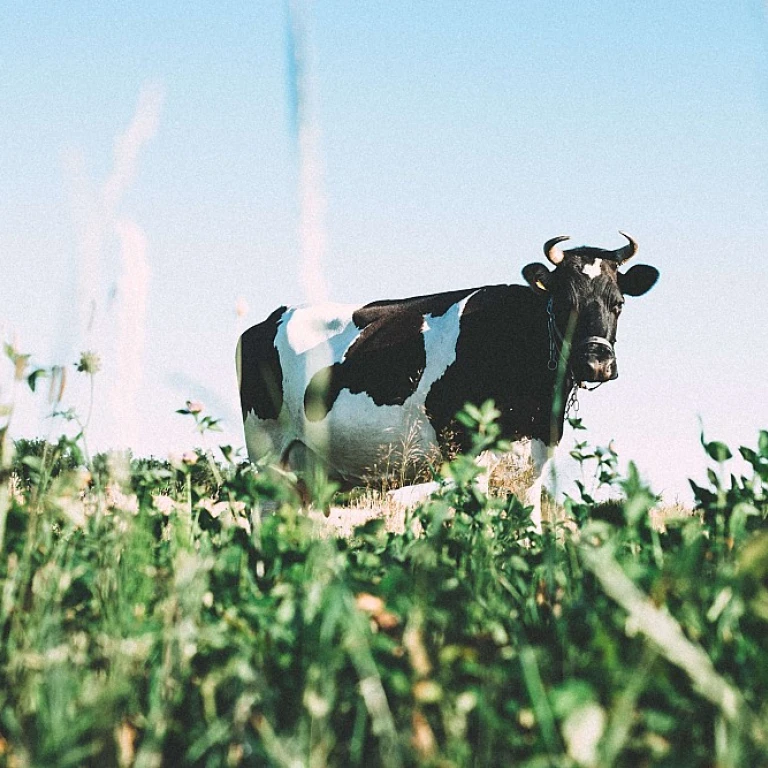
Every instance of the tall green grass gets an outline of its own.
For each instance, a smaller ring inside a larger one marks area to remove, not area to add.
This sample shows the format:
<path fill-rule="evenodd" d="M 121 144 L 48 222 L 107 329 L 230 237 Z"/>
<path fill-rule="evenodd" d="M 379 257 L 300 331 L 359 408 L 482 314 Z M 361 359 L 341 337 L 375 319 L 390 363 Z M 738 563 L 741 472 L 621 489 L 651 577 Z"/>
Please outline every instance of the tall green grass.
<path fill-rule="evenodd" d="M 765 697 L 768 687 L 768 432 L 761 432 L 757 446 L 740 450 L 751 471 L 744 477 L 729 474 L 730 450 L 719 442 L 703 442 L 711 467 L 707 486 L 695 486 L 697 513 L 654 525 L 649 514 L 658 501 L 633 467 L 620 478 L 611 450 L 579 448 L 583 458 L 599 456 L 599 481 L 611 485 L 621 499 L 610 506 L 597 504 L 585 493 L 565 504 L 570 523 L 537 535 L 517 498 L 486 497 L 476 489 L 474 456 L 500 442 L 491 405 L 463 414 L 476 435 L 473 449 L 442 467 L 454 483 L 408 516 L 403 533 L 392 533 L 373 520 L 347 538 L 325 537 L 299 508 L 291 483 L 263 468 L 239 463 L 227 447 L 216 462 L 208 451 L 190 451 L 172 462 L 133 458 L 117 475 L 107 456 L 89 457 L 81 435 L 52 442 L 10 441 L 6 424 L 2 436 L 0 599 L 0 764 L 11 766 L 612 766 L 756 766 L 768 764 Z M 182 411 L 205 433 L 217 424 L 192 402 Z M 20 382 L 33 376 L 24 363 L 15 363 Z"/>

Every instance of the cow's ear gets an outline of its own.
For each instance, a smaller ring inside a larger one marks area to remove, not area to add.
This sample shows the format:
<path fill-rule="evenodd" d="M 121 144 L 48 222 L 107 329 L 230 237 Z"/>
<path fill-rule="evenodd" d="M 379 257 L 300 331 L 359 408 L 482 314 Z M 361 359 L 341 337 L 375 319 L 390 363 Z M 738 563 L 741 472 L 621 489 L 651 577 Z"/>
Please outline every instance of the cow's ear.
<path fill-rule="evenodd" d="M 522 271 L 523 277 L 536 292 L 541 293 L 548 293 L 551 274 L 545 265 L 538 263 L 532 263 L 525 266 Z"/>
<path fill-rule="evenodd" d="M 625 273 L 618 273 L 618 284 L 622 294 L 632 296 L 639 296 L 644 294 L 654 286 L 659 276 L 659 272 L 656 268 L 645 265 L 635 265 Z"/>

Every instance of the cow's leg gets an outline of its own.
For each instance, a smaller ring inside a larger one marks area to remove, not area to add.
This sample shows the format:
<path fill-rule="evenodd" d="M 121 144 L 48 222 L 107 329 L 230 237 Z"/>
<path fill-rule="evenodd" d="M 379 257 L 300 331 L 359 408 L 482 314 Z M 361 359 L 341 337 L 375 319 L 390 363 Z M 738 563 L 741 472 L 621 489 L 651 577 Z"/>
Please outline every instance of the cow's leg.
<path fill-rule="evenodd" d="M 543 480 L 543 472 L 549 457 L 549 450 L 545 443 L 538 439 L 531 439 L 529 443 L 530 447 L 530 459 L 533 469 L 533 482 L 526 494 L 526 505 L 532 507 L 531 520 L 537 532 L 541 533 L 543 521 L 541 503 Z"/>
<path fill-rule="evenodd" d="M 489 485 L 491 476 L 502 460 L 505 453 L 493 450 L 485 450 L 476 459 L 475 464 L 482 470 L 475 480 L 476 487 L 487 496 L 489 491 Z"/>
<path fill-rule="evenodd" d="M 532 483 L 526 488 L 521 501 L 527 506 L 532 507 L 531 521 L 538 533 L 542 531 L 542 522 L 541 497 L 543 481 L 543 471 L 549 456 L 547 446 L 543 441 L 536 439 L 525 439 L 513 443 L 511 454 L 506 454 L 496 451 L 484 451 L 475 462 L 484 470 L 476 479 L 477 488 L 487 495 L 490 477 L 502 461 L 509 460 L 515 473 L 524 473 L 532 468 Z"/>
<path fill-rule="evenodd" d="M 316 482 L 319 475 L 326 472 L 326 467 L 318 456 L 300 440 L 294 440 L 283 452 L 279 463 L 282 468 L 293 471 L 297 477 L 295 488 L 300 500 L 301 506 L 307 509 L 312 505 L 316 488 Z M 329 510 L 324 510 L 326 517 Z"/>

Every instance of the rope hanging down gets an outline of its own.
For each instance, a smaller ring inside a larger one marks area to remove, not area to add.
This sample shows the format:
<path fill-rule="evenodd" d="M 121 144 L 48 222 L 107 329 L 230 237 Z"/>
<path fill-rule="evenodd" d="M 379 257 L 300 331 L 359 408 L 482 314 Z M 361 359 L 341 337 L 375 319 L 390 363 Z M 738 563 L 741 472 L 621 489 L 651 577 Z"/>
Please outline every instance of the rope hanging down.
<path fill-rule="evenodd" d="M 555 319 L 553 304 L 553 300 L 550 296 L 547 306 L 547 316 L 549 348 L 549 360 L 547 366 L 549 371 L 557 371 L 559 364 L 559 359 L 562 354 L 562 350 L 566 343 L 565 339 L 558 328 Z M 584 389 L 590 392 L 601 386 L 605 382 L 599 382 L 590 389 L 585 382 L 576 380 L 568 361 L 568 373 L 573 383 L 567 399 L 564 415 L 565 420 L 569 418 L 571 411 L 575 414 L 579 412 L 578 389 Z"/>

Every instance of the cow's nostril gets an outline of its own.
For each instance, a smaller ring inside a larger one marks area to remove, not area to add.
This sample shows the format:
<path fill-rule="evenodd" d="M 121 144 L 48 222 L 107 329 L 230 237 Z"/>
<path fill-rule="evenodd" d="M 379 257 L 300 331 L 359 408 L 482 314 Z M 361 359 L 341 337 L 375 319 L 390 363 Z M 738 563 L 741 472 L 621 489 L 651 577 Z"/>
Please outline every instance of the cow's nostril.
<path fill-rule="evenodd" d="M 601 362 L 604 362 L 613 359 L 614 355 L 613 345 L 608 340 L 601 337 L 594 336 L 586 339 L 582 344 L 583 353 L 587 358 Z"/>
<path fill-rule="evenodd" d="M 607 361 L 611 359 L 612 355 L 611 351 L 604 347 L 599 347 L 594 351 L 599 360 L 603 361 Z"/>
<path fill-rule="evenodd" d="M 586 349 L 587 355 L 602 361 L 608 360 L 612 356 L 612 352 L 607 346 L 597 343 L 589 343 Z"/>

